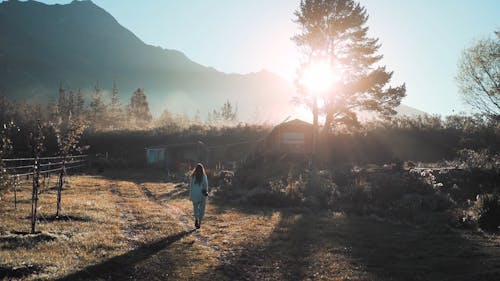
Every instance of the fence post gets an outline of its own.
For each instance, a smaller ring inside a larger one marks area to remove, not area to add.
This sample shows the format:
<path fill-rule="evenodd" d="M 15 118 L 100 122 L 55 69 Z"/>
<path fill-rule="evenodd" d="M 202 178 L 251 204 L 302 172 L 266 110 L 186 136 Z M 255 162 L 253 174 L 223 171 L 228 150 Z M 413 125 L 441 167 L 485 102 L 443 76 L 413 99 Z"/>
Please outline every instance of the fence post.
<path fill-rule="evenodd" d="M 62 163 L 61 172 L 60 170 L 59 179 L 57 194 L 57 205 L 56 216 L 58 219 L 60 214 L 61 208 L 61 196 L 63 185 L 64 178 L 65 168 L 66 157 L 64 157 Z"/>
<path fill-rule="evenodd" d="M 37 216 L 38 191 L 39 185 L 39 168 L 38 157 L 36 157 L 34 162 L 33 179 L 32 200 L 31 222 L 31 233 L 34 234 L 35 232 Z"/>
<path fill-rule="evenodd" d="M 14 192 L 14 196 L 15 210 L 17 210 L 17 182 L 19 177 L 20 176 L 16 175 L 13 180 Z"/>

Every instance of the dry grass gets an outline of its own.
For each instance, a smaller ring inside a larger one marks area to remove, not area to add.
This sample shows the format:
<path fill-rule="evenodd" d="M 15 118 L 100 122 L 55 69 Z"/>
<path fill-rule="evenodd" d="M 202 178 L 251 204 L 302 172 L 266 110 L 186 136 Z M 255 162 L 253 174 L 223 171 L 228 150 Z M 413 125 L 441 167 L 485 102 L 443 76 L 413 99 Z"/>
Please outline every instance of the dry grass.
<path fill-rule="evenodd" d="M 229 280 L 487 280 L 500 280 L 500 269 L 495 265 L 500 264 L 500 238 L 496 236 L 454 229 L 445 224 L 422 226 L 403 225 L 386 222 L 376 217 L 355 217 L 324 212 L 318 213 L 306 210 L 264 209 L 256 207 L 228 208 L 212 204 L 208 201 L 206 218 L 200 233 L 201 239 L 205 240 L 207 245 L 219 253 L 219 265 L 214 270 Z M 186 186 L 182 185 L 151 183 L 143 183 L 154 198 L 163 204 L 175 205 L 185 213 L 192 214 L 192 204 L 184 199 L 187 197 Z M 210 276 L 211 272 L 206 272 L 204 276 Z"/>
<path fill-rule="evenodd" d="M 305 210 L 238 208 L 212 204 L 209 199 L 204 222 L 200 230 L 193 233 L 192 205 L 187 199 L 188 194 L 186 185 L 147 180 L 144 176 L 127 174 L 122 180 L 87 176 L 71 177 L 63 194 L 63 220 L 50 220 L 55 212 L 55 190 L 47 189 L 40 196 L 40 235 L 24 235 L 15 233 L 29 230 L 30 187 L 26 185 L 20 189 L 18 210 L 14 210 L 12 192 L 4 194 L 0 203 L 0 279 L 18 278 L 25 280 L 45 279 L 82 280 L 356 280 L 500 280 L 500 242 L 498 236 L 453 229 L 445 225 L 415 226 L 393 224 L 369 217 L 348 217 L 341 214 L 321 213 Z"/>
<path fill-rule="evenodd" d="M 19 267 L 25 265 L 33 265 L 42 270 L 36 274 L 32 275 L 33 278 L 49 278 L 55 275 L 63 275 L 76 268 L 82 267 L 90 263 L 100 262 L 113 255 L 120 253 L 126 243 L 122 238 L 120 228 L 120 220 L 113 201 L 109 200 L 110 191 L 105 180 L 93 177 L 72 177 L 63 192 L 63 207 L 61 219 L 54 219 L 56 204 L 56 189 L 45 190 L 39 197 L 39 216 L 40 220 L 36 229 L 42 233 L 35 235 L 14 234 L 19 232 L 25 233 L 30 231 L 31 192 L 29 182 L 21 186 L 18 196 L 19 203 L 17 210 L 13 209 L 13 192 L 5 194 L 0 206 L 2 223 L 0 227 L 1 239 L 0 254 L 2 258 L 2 266 Z M 36 239 L 41 236 L 48 236 L 52 239 Z M 20 241 L 28 241 L 21 244 Z"/>
<path fill-rule="evenodd" d="M 111 182 L 99 177 L 82 176 L 70 178 L 63 193 L 63 211 L 60 219 L 54 219 L 56 196 L 55 189 L 44 190 L 40 195 L 39 206 L 39 223 L 36 228 L 40 233 L 34 235 L 26 234 L 30 229 L 30 205 L 31 192 L 29 183 L 20 186 L 18 193 L 18 205 L 16 210 L 13 203 L 13 192 L 4 193 L 0 205 L 0 276 L 5 278 L 20 277 L 27 280 L 60 278 L 73 273 L 74 279 L 101 277 L 109 275 L 98 268 L 94 273 L 91 265 L 97 265 L 118 257 L 127 257 L 128 252 L 142 248 L 151 255 L 140 261 L 133 260 L 133 275 L 142 271 L 141 278 L 150 279 L 144 272 L 155 268 L 165 271 L 165 267 L 151 266 L 150 263 L 157 263 L 168 267 L 169 276 L 190 276 L 192 272 L 207 270 L 203 266 L 199 268 L 194 261 L 190 267 L 184 263 L 196 256 L 203 256 L 203 247 L 199 246 L 187 233 L 179 239 L 179 243 L 163 252 L 169 258 L 169 263 L 156 254 L 162 252 L 162 248 L 151 251 L 149 245 L 164 246 L 157 243 L 177 234 L 182 233 L 185 229 L 167 213 L 164 207 L 147 199 L 139 186 L 134 183 L 126 181 Z M 89 271 L 90 266 L 90 274 L 78 274 L 83 269 Z M 123 268 L 107 268 L 106 270 L 123 270 Z M 191 251 L 183 249 L 188 244 Z M 206 265 L 211 264 L 208 258 Z M 153 269 L 151 275 L 156 276 Z M 170 259 L 172 255 L 177 259 Z"/>

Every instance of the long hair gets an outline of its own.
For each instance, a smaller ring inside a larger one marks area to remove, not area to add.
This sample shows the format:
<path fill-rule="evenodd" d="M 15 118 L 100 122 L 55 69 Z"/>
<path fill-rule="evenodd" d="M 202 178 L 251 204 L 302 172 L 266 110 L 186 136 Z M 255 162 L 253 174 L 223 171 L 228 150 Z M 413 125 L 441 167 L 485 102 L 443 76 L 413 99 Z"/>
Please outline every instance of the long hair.
<path fill-rule="evenodd" d="M 193 171 L 191 176 L 194 177 L 195 181 L 195 183 L 200 184 L 201 184 L 203 177 L 204 174 L 205 176 L 205 173 L 203 165 L 200 163 L 198 163 Z"/>

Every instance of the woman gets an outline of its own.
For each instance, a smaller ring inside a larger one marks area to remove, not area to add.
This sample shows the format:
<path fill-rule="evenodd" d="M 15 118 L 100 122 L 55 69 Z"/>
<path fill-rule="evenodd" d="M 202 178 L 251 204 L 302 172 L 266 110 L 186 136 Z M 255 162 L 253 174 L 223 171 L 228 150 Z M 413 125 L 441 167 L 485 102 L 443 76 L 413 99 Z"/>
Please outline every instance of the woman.
<path fill-rule="evenodd" d="M 198 163 L 192 173 L 190 180 L 190 199 L 193 203 L 195 222 L 195 226 L 198 230 L 201 226 L 201 222 L 204 216 L 206 196 L 208 196 L 208 182 L 207 177 L 202 164 Z"/>

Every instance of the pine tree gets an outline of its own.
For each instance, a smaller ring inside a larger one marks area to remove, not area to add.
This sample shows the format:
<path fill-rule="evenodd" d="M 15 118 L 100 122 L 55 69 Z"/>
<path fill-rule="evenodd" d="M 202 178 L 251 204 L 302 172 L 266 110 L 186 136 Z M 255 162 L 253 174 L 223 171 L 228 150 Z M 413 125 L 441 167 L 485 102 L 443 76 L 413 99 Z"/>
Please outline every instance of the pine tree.
<path fill-rule="evenodd" d="M 234 106 L 227 100 L 220 108 L 219 110 L 214 109 L 211 114 L 210 112 L 207 119 L 207 121 L 212 125 L 229 125 L 235 123 L 237 120 L 237 110 L 238 112 L 237 106 Z"/>
<path fill-rule="evenodd" d="M 331 68 L 336 70 L 341 79 L 324 96 L 325 105 L 321 113 L 325 115 L 325 130 L 330 131 L 336 124 L 358 125 L 357 113 L 361 110 L 375 111 L 384 117 L 389 117 L 397 112 L 393 108 L 398 106 L 406 91 L 404 84 L 396 87 L 388 86 L 393 73 L 386 70 L 385 66 L 375 66 L 383 56 L 376 54 L 380 46 L 377 39 L 368 37 L 366 24 L 368 17 L 366 9 L 359 4 L 352 0 L 302 0 L 298 9 L 295 13 L 295 22 L 300 26 L 301 32 L 292 38 L 304 55 L 305 59 L 298 71 L 298 77 L 296 81 L 299 94 L 297 101 L 313 108 L 313 99 L 310 92 L 301 81 L 301 77 L 310 64 L 318 61 L 327 63 Z"/>
<path fill-rule="evenodd" d="M 62 83 L 63 82 L 60 82 L 59 91 L 58 89 L 59 95 L 57 105 L 57 112 L 58 118 L 60 118 L 63 120 L 67 120 L 69 115 L 68 102 L 65 89 L 63 88 Z"/>
<path fill-rule="evenodd" d="M 79 117 L 83 117 L 85 114 L 85 102 L 82 92 L 81 94 L 81 89 L 78 89 L 77 94 L 76 92 L 75 103 L 74 116 Z"/>
<path fill-rule="evenodd" d="M 122 110 L 119 96 L 119 92 L 116 84 L 114 81 L 110 100 L 108 118 L 109 116 L 109 123 L 112 129 L 116 129 L 122 127 L 123 121 L 123 110 Z"/>
<path fill-rule="evenodd" d="M 201 124 L 201 116 L 200 116 L 201 114 L 199 109 L 196 110 L 196 111 L 193 119 L 195 124 L 197 125 Z"/>
<path fill-rule="evenodd" d="M 103 100 L 100 88 L 98 83 L 97 83 L 94 90 L 94 94 L 92 96 L 89 108 L 89 119 L 91 122 L 91 126 L 93 130 L 102 130 L 106 126 L 107 122 L 107 107 Z"/>
<path fill-rule="evenodd" d="M 75 96 L 73 92 L 73 91 L 70 90 L 66 98 L 66 107 L 68 118 L 70 117 L 68 116 L 74 115 L 75 109 Z"/>
<path fill-rule="evenodd" d="M 146 95 L 143 89 L 138 88 L 132 95 L 130 103 L 128 107 L 128 113 L 129 121 L 133 124 L 138 128 L 147 128 L 152 120 L 152 116 L 150 112 L 148 103 Z"/>
<path fill-rule="evenodd" d="M 232 123 L 236 121 L 237 119 L 237 110 L 238 112 L 237 106 L 233 106 L 228 99 L 222 106 L 220 110 L 220 114 L 223 121 L 227 123 Z"/>

